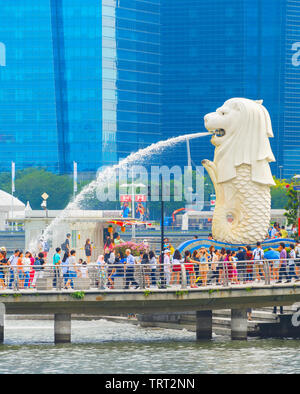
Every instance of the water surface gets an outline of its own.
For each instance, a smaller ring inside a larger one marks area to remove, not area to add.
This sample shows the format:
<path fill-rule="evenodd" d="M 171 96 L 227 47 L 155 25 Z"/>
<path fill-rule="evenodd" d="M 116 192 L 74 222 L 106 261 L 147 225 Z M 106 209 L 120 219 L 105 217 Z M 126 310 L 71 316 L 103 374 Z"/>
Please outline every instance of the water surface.
<path fill-rule="evenodd" d="M 146 329 L 126 323 L 116 323 L 103 320 L 87 321 L 72 321 L 72 344 L 53 345 L 53 321 L 6 320 L 4 345 L 0 345 L 0 374 L 9 373 L 149 373 L 188 373 L 300 373 L 300 340 L 250 339 L 246 341 L 232 341 L 228 338 L 216 337 L 211 341 L 195 342 L 195 334 L 184 330 Z"/>

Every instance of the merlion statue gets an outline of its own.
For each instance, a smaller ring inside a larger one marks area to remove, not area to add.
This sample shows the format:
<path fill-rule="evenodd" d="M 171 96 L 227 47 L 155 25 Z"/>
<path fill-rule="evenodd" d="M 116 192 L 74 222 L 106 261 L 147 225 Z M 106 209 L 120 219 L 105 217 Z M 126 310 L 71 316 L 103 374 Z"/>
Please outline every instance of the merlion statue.
<path fill-rule="evenodd" d="M 269 162 L 275 161 L 270 145 L 269 137 L 273 137 L 270 115 L 261 102 L 243 98 L 232 98 L 224 103 L 216 112 L 207 114 L 204 118 L 205 126 L 213 135 L 211 142 L 215 147 L 214 161 L 203 160 L 202 164 L 206 169 L 214 185 L 216 196 L 215 210 L 213 215 L 212 230 L 213 238 L 218 241 L 234 244 L 241 243 L 253 243 L 266 239 L 270 218 L 271 205 L 270 186 L 275 185 L 270 169 Z"/>

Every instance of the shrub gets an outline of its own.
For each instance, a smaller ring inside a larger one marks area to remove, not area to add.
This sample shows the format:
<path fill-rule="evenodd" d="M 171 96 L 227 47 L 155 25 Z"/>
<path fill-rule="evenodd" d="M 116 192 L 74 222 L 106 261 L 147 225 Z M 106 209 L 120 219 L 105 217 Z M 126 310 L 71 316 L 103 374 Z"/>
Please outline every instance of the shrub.
<path fill-rule="evenodd" d="M 130 249 L 133 256 L 139 256 L 141 252 L 146 253 L 148 250 L 148 246 L 142 243 L 138 244 L 135 243 L 131 241 L 127 241 L 129 242 L 122 243 L 116 246 L 115 249 L 115 253 L 122 252 L 123 255 L 125 255 L 125 253 L 126 249 Z"/>

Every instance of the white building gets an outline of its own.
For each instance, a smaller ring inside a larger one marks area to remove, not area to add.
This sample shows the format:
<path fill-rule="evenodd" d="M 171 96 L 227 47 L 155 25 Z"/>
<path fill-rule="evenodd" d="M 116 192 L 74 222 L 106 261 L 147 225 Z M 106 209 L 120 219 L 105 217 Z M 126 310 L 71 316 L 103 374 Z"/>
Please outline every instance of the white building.
<path fill-rule="evenodd" d="M 15 197 L 8 193 L 2 190 L 0 190 L 0 231 L 4 231 L 8 229 L 7 227 L 8 225 L 8 221 L 12 222 L 11 218 L 17 217 L 19 218 L 23 216 L 24 219 L 25 213 L 25 204 Z"/>

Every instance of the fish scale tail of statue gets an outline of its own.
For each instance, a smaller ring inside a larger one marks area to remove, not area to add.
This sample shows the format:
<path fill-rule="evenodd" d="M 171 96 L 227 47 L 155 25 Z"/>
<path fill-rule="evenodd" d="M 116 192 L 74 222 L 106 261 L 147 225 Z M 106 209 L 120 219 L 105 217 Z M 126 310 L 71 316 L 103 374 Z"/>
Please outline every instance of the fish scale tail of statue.
<path fill-rule="evenodd" d="M 205 160 L 201 161 L 212 181 L 215 189 L 216 199 L 212 225 L 212 233 L 215 240 L 232 244 L 248 244 L 264 240 L 267 235 L 271 213 L 271 202 L 270 187 L 275 184 L 271 172 L 269 163 L 275 160 L 270 145 L 269 139 L 273 134 L 269 113 L 263 105 L 261 100 L 257 101 L 243 98 L 234 98 L 227 101 L 215 112 L 205 115 L 204 120 L 206 129 L 212 133 L 211 143 L 215 146 L 214 161 Z"/>

